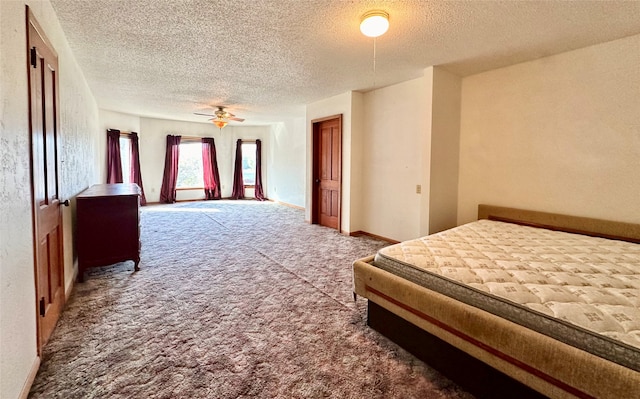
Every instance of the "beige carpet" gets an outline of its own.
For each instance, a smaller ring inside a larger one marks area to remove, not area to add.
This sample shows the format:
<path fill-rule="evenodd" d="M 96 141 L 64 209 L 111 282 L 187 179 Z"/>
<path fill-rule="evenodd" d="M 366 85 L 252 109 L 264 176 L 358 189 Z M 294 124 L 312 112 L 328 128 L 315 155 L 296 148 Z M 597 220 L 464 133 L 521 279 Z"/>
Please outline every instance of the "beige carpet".
<path fill-rule="evenodd" d="M 365 300 L 353 301 L 351 286 L 351 261 L 372 254 L 386 243 L 366 238 L 345 237 L 333 230 L 305 223 L 302 211 L 267 202 L 241 201 L 213 201 L 144 207 L 142 214 L 142 270 L 134 274 L 132 261 L 89 271 L 86 282 L 77 284 L 54 333 L 44 351 L 41 368 L 32 387 L 30 398 L 421 398 L 472 398 L 457 386 L 366 326 Z"/>

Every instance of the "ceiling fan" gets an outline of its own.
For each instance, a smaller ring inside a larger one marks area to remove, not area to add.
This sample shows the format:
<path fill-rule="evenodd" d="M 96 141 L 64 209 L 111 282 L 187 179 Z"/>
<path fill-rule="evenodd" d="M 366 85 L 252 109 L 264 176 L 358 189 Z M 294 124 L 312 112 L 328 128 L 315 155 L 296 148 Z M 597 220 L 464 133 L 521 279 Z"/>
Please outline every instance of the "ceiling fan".
<path fill-rule="evenodd" d="M 238 118 L 234 115 L 225 110 L 225 107 L 221 106 L 217 106 L 217 110 L 213 113 L 215 114 L 194 113 L 195 115 L 199 115 L 212 117 L 211 121 L 220 129 L 224 128 L 228 123 L 229 120 L 240 122 L 242 122 L 245 120 L 242 118 Z"/>

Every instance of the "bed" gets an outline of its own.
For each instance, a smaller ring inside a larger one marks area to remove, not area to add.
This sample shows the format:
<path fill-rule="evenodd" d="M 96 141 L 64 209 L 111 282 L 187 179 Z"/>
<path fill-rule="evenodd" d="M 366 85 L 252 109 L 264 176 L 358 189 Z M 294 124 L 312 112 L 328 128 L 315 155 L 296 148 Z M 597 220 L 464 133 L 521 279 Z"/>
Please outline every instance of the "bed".
<path fill-rule="evenodd" d="M 383 248 L 376 255 L 355 261 L 353 265 L 353 292 L 368 299 L 368 323 L 430 364 L 434 363 L 454 380 L 473 373 L 476 378 L 470 382 L 462 379 L 479 396 L 512 396 L 516 391 L 519 396 L 562 398 L 640 398 L 640 225 L 484 205 L 479 205 L 478 220 L 443 232 Z"/>

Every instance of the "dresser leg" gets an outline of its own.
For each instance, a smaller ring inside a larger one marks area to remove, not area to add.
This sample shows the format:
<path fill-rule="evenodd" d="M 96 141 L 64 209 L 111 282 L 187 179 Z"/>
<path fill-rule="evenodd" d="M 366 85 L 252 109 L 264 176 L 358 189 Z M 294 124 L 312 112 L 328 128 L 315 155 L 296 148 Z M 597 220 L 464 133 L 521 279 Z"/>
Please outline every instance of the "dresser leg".
<path fill-rule="evenodd" d="M 134 261 L 134 269 L 135 271 L 139 271 L 140 270 L 139 265 L 140 260 L 139 259 Z"/>

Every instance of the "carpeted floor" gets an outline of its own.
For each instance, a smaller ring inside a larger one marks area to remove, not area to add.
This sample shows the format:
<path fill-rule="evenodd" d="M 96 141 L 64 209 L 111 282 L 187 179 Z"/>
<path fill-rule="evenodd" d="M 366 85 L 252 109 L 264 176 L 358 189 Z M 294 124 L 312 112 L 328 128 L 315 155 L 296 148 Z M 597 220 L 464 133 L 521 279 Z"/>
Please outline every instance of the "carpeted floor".
<path fill-rule="evenodd" d="M 144 207 L 141 218 L 142 259 L 140 272 L 134 273 L 132 261 L 90 270 L 85 283 L 77 284 L 53 335 L 44 352 L 40 370 L 31 389 L 30 398 L 448 398 L 473 397 L 430 368 L 366 326 L 365 299 L 354 302 L 351 287 L 351 262 L 387 244 L 376 240 L 343 236 L 333 230 L 305 223 L 303 211 L 268 202 L 240 201 L 209 201 Z"/>

